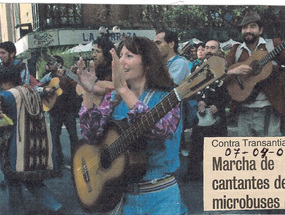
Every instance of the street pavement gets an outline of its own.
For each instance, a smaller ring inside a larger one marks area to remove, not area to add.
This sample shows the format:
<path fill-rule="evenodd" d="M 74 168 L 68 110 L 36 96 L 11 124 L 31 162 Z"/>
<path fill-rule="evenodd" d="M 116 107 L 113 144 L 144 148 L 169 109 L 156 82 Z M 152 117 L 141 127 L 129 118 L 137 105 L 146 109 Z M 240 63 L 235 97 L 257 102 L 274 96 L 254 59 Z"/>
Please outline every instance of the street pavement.
<path fill-rule="evenodd" d="M 212 212 L 214 211 L 207 212 L 203 210 L 203 190 L 202 181 L 187 181 L 183 180 L 183 176 L 186 169 L 188 160 L 187 157 L 181 155 L 181 166 L 178 172 L 178 181 L 180 188 L 183 202 L 187 207 L 189 211 L 189 214 L 267 214 L 272 213 L 276 214 L 278 213 L 282 214 L 282 211 L 265 211 L 267 210 L 259 211 L 224 211 Z M 46 180 L 45 183 L 63 205 L 61 212 L 66 215 L 85 215 L 91 213 L 85 213 L 80 206 L 76 196 L 75 190 L 73 184 L 71 177 L 71 170 L 67 168 L 63 168 L 62 172 L 63 176 L 60 178 Z M 24 203 L 26 212 L 30 211 L 43 210 L 42 206 L 37 203 L 35 198 L 23 187 L 23 194 L 25 198 L 25 202 Z M 70 153 L 69 140 L 67 132 L 64 127 L 61 136 L 61 141 L 65 158 L 64 160 L 65 164 L 70 165 L 71 160 Z M 0 190 L 0 214 L 4 215 L 8 214 L 8 207 L 7 194 L 4 190 Z M 231 127 L 230 131 L 234 136 L 235 129 Z M 1 172 L 0 179 L 3 177 Z M 79 133 L 79 126 L 78 128 L 78 135 Z"/>

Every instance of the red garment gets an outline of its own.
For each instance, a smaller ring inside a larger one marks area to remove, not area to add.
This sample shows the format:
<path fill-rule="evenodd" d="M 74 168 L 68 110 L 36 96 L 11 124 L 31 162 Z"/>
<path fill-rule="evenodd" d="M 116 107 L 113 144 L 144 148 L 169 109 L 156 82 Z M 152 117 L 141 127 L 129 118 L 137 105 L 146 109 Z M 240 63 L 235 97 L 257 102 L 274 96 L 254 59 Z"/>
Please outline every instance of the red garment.
<path fill-rule="evenodd" d="M 29 74 L 30 81 L 30 85 L 32 88 L 36 86 L 39 82 L 34 76 L 30 75 Z"/>

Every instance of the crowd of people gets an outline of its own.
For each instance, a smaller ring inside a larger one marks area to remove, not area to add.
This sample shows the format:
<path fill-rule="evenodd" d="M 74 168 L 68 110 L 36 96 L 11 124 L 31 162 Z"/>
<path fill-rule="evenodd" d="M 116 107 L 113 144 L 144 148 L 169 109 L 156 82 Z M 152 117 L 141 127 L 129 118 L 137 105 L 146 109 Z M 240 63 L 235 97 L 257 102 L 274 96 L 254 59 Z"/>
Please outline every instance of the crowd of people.
<path fill-rule="evenodd" d="M 252 55 L 261 50 L 271 51 L 283 42 L 281 38 L 267 39 L 262 38 L 263 28 L 261 17 L 255 12 L 246 12 L 240 26 L 244 42 L 235 44 L 226 55 L 221 49 L 218 41 L 214 39 L 190 46 L 187 60 L 178 50 L 178 37 L 177 33 L 167 29 L 158 30 L 154 39 L 142 37 L 126 37 L 117 47 L 105 36 L 97 38 L 93 43 L 93 60 L 88 67 L 81 57 L 73 70 L 76 78 L 67 77 L 63 59 L 59 56 L 53 56 L 56 62 L 51 61 L 46 63 L 46 74 L 39 82 L 31 84 L 32 77 L 29 73 L 26 65 L 15 59 L 16 49 L 12 42 L 4 42 L 0 44 L 0 57 L 2 61 L 0 68 L 0 117 L 7 115 L 15 124 L 0 127 L 1 138 L 0 145 L 0 161 L 5 180 L 1 184 L 8 190 L 10 215 L 23 214 L 21 185 L 25 186 L 47 210 L 58 214 L 62 206 L 44 183 L 45 178 L 61 177 L 61 170 L 64 164 L 60 136 L 64 124 L 69 134 L 71 155 L 75 154 L 78 140 L 82 138 L 92 145 L 100 146 L 102 139 L 108 130 L 108 126 L 111 121 L 124 121 L 129 127 L 141 123 L 144 115 L 149 114 L 161 104 L 164 97 L 168 95 L 192 73 L 213 56 L 225 58 L 227 71 L 224 79 L 215 81 L 191 97 L 180 102 L 169 101 L 169 110 L 164 116 L 155 115 L 151 123 L 147 122 L 149 128 L 138 137 L 139 141 L 134 141 L 131 145 L 146 155 L 145 173 L 140 177 L 135 179 L 125 178 L 126 188 L 124 194 L 115 209 L 119 214 L 184 214 L 191 213 L 191 208 L 187 209 L 181 197 L 176 175 L 180 165 L 180 153 L 183 148 L 189 148 L 189 164 L 183 180 L 202 180 L 204 137 L 228 137 L 228 121 L 227 106 L 237 117 L 238 136 L 254 137 L 273 136 L 281 136 L 285 134 L 285 78 L 279 70 L 285 62 L 285 51 L 281 51 L 277 58 L 272 61 L 272 70 L 268 78 L 262 79 L 248 90 L 245 79 L 255 72 L 251 65 L 242 62 L 250 60 Z M 47 112 L 50 122 L 49 129 L 46 124 L 42 101 L 55 102 Z M 192 128 L 190 141 L 186 142 L 183 130 Z M 77 136 L 76 121 L 77 116 L 79 120 L 81 137 Z M 236 94 L 246 88 L 249 95 Z M 49 84 L 57 78 L 59 82 L 54 85 Z M 55 96 L 58 87 L 63 91 Z M 168 108 L 163 106 L 162 110 Z"/>

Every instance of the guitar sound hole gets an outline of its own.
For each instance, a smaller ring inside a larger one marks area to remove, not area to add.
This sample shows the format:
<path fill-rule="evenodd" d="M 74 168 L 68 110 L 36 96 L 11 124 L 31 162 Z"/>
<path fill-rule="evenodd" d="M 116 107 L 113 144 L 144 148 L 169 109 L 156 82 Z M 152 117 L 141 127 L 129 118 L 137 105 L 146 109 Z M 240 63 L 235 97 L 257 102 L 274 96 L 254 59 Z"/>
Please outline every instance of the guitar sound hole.
<path fill-rule="evenodd" d="M 111 166 L 111 158 L 110 154 L 108 150 L 103 150 L 100 154 L 100 163 L 102 168 L 107 169 Z"/>

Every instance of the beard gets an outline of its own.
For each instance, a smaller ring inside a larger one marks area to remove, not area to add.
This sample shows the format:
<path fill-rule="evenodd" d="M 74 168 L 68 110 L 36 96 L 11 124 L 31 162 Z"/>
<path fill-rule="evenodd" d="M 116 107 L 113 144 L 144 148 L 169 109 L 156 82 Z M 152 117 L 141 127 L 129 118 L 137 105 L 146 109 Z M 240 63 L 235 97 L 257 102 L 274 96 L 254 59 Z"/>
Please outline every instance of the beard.
<path fill-rule="evenodd" d="M 7 57 L 5 61 L 4 61 L 1 59 L 2 64 L 6 67 L 8 67 L 12 65 L 13 65 L 13 61 L 14 59 L 9 56 L 8 59 Z"/>
<path fill-rule="evenodd" d="M 11 63 L 9 62 L 3 62 L 2 64 L 6 67 L 12 66 L 11 65 Z"/>
<path fill-rule="evenodd" d="M 243 33 L 243 38 L 245 43 L 248 44 L 250 44 L 256 42 L 258 39 L 260 37 L 252 33 L 245 33 L 244 35 Z M 249 35 L 253 37 L 250 38 L 246 37 Z"/>
<path fill-rule="evenodd" d="M 205 59 L 209 59 L 210 57 L 215 56 L 222 57 L 221 54 L 221 52 L 219 51 L 216 53 L 207 52 L 205 56 Z"/>
<path fill-rule="evenodd" d="M 205 59 L 208 59 L 213 56 L 213 54 L 209 52 L 207 52 L 205 56 Z"/>

